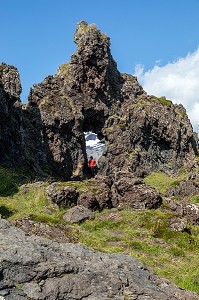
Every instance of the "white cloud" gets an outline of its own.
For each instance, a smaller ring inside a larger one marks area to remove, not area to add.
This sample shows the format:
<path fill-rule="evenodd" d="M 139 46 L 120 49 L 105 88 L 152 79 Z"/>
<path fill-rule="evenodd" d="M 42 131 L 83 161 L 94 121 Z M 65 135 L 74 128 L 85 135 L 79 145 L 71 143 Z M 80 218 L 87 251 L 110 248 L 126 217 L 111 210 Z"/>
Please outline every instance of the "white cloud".
<path fill-rule="evenodd" d="M 193 126 L 194 131 L 199 132 L 199 47 L 196 51 L 190 54 L 190 53 L 184 58 L 180 58 L 176 61 L 168 64 L 162 67 L 156 65 L 154 68 L 144 73 L 144 67 L 140 65 L 136 65 L 135 72 L 138 80 L 143 87 L 146 92 L 150 95 L 154 95 L 159 97 L 164 96 L 168 99 L 175 103 L 179 103 L 183 104 L 185 108 Z"/>

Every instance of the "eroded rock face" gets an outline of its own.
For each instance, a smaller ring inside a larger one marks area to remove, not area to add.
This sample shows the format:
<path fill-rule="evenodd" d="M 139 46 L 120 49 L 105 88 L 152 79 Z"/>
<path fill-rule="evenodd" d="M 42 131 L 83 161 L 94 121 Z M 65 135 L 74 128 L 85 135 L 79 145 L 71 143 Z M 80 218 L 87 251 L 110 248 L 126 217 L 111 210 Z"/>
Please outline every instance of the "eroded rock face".
<path fill-rule="evenodd" d="M 46 77 L 42 83 L 34 85 L 30 91 L 28 105 L 22 110 L 18 104 L 21 89 L 19 77 L 16 68 L 1 65 L 1 90 L 0 94 L 3 118 L 8 114 L 11 122 L 1 122 L 4 144 L 11 149 L 11 145 L 15 147 L 18 157 L 25 157 L 35 172 L 45 175 L 50 175 L 67 180 L 74 178 L 83 178 L 87 171 L 87 162 L 84 131 L 94 131 L 105 144 L 105 151 L 100 161 L 100 174 L 113 177 L 120 171 L 129 172 L 138 177 L 142 177 L 154 170 L 160 170 L 166 172 L 177 172 L 182 165 L 189 169 L 195 165 L 196 143 L 193 131 L 185 110 L 181 105 L 174 105 L 168 100 L 147 95 L 134 76 L 120 73 L 110 51 L 110 39 L 98 30 L 94 24 L 88 25 L 84 20 L 78 23 L 74 38 L 77 46 L 77 52 L 73 54 L 69 63 L 61 65 L 55 75 Z M 10 166 L 14 165 L 12 158 L 13 154 L 10 149 Z M 2 149 L 2 161 L 6 160 Z"/>
<path fill-rule="evenodd" d="M 174 105 L 166 99 L 147 95 L 137 81 L 136 77 L 126 74 L 120 74 L 110 52 L 110 41 L 108 37 L 97 29 L 95 25 L 89 25 L 83 21 L 78 24 L 74 39 L 77 45 L 77 53 L 72 55 L 71 62 L 60 66 L 56 75 L 46 78 L 41 84 L 37 85 L 30 92 L 28 110 L 37 109 L 40 114 L 43 134 L 55 160 L 60 163 L 60 169 L 64 164 L 69 170 L 66 177 L 74 174 L 82 176 L 86 168 L 86 161 L 85 144 L 83 131 L 94 131 L 106 146 L 106 150 L 99 163 L 101 174 L 113 176 L 119 171 L 130 172 L 136 176 L 144 176 L 153 170 L 170 171 L 176 171 L 185 164 L 187 168 L 191 169 L 195 163 L 196 143 L 190 122 L 182 105 Z"/>
<path fill-rule="evenodd" d="M 23 147 L 22 128 L 22 112 L 20 99 L 21 87 L 19 74 L 16 68 L 12 66 L 8 66 L 4 63 L 0 65 L 0 165 L 4 167 L 10 167 L 18 165 L 26 164 L 24 157 Z"/>
<path fill-rule="evenodd" d="M 35 300 L 62 300 L 83 299 L 92 300 L 109 299 L 122 300 L 127 298 L 131 299 L 154 300 L 198 300 L 199 298 L 196 294 L 180 289 L 169 282 L 156 276 L 153 272 L 135 258 L 126 255 L 108 254 L 95 252 L 87 247 L 83 245 L 63 243 L 57 243 L 47 239 L 35 236 L 29 236 L 23 231 L 12 226 L 7 221 L 0 219 L 0 238 L 1 242 L 0 253 L 1 262 L 0 275 L 0 297 L 4 300 L 26 300 L 30 299 Z"/>

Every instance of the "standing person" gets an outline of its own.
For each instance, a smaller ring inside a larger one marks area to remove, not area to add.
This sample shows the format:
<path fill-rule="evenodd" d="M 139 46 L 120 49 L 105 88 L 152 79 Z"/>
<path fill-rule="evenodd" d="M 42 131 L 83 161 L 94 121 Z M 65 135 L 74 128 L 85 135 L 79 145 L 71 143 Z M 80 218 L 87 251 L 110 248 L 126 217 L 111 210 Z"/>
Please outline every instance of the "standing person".
<path fill-rule="evenodd" d="M 96 161 L 97 160 L 93 159 L 93 156 L 90 156 L 90 158 L 88 162 L 89 167 L 91 171 L 91 174 L 94 178 L 95 173 Z"/>

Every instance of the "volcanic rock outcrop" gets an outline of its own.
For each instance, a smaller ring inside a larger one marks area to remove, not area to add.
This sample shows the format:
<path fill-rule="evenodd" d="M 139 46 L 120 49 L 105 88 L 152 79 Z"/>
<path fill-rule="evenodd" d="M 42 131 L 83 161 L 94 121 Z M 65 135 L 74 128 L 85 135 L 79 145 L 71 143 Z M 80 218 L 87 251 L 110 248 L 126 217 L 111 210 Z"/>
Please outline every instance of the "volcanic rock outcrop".
<path fill-rule="evenodd" d="M 196 294 L 181 289 L 172 284 L 167 280 L 158 277 L 149 269 L 135 258 L 125 255 L 107 254 L 96 252 L 83 245 L 53 242 L 45 238 L 34 236 L 30 236 L 21 230 L 14 227 L 5 220 L 0 219 L 0 239 L 1 243 L 0 252 L 1 261 L 0 272 L 0 300 L 24 300 L 28 299 L 37 300 L 70 300 L 74 299 L 101 300 L 111 299 L 120 300 L 128 299 L 147 300 L 198 300 L 199 298 Z"/>
<path fill-rule="evenodd" d="M 160 207 L 162 203 L 162 199 L 159 192 L 155 189 L 146 184 L 143 180 L 137 178 L 133 178 L 133 176 L 128 177 L 127 174 L 121 174 L 120 178 L 116 181 L 114 183 L 110 182 L 109 177 L 102 176 L 98 176 L 85 182 L 75 181 L 76 182 L 70 181 L 67 183 L 55 182 L 46 187 L 46 196 L 51 203 L 56 206 L 66 208 L 77 205 L 83 206 L 91 210 L 102 210 L 106 208 L 123 208 L 148 209 L 154 209 Z"/>
<path fill-rule="evenodd" d="M 8 168 L 13 166 L 25 164 L 23 152 L 22 127 L 22 119 L 21 108 L 20 95 L 22 88 L 21 89 L 20 79 L 18 71 L 15 67 L 11 66 L 7 66 L 6 64 L 1 64 L 0 67 L 0 165 Z"/>
<path fill-rule="evenodd" d="M 189 169 L 194 166 L 197 149 L 193 131 L 185 110 L 181 105 L 175 105 L 163 97 L 159 98 L 147 95 L 134 76 L 126 74 L 122 74 L 117 70 L 117 66 L 111 55 L 109 38 L 98 30 L 94 24 L 88 25 L 84 20 L 78 23 L 74 38 L 77 48 L 77 52 L 71 56 L 71 62 L 61 65 L 55 75 L 46 77 L 43 82 L 31 88 L 27 105 L 22 108 L 19 97 L 21 89 L 18 73 L 16 69 L 2 64 L 0 71 L 1 85 L 1 140 L 0 149 L 1 165 L 7 165 L 13 167 L 23 165 L 25 160 L 29 167 L 37 174 L 50 174 L 66 180 L 74 178 L 83 178 L 87 170 L 87 161 L 84 132 L 91 131 L 97 134 L 99 139 L 105 144 L 105 151 L 99 162 L 100 168 L 99 172 L 103 175 L 115 176 L 118 171 L 130 172 L 134 175 L 143 177 L 153 170 L 160 170 L 166 172 L 176 172 L 182 165 Z"/>

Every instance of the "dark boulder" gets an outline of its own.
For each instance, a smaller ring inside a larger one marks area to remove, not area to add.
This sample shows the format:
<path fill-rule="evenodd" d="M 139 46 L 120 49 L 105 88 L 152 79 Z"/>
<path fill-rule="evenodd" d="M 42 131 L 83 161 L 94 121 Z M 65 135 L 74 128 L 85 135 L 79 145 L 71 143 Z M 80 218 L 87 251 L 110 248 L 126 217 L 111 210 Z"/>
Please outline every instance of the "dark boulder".
<path fill-rule="evenodd" d="M 194 196 L 199 194 L 199 180 L 198 175 L 194 180 L 192 179 L 183 180 L 178 183 L 175 187 L 169 187 L 169 188 L 166 193 L 166 196 L 169 197 L 175 196 L 182 200 L 185 198 L 190 198 Z"/>
<path fill-rule="evenodd" d="M 89 209 L 94 210 L 99 210 L 100 208 L 99 203 L 98 203 L 94 194 L 92 191 L 87 191 L 83 192 L 79 195 L 77 203 L 79 205 L 81 205 Z"/>
<path fill-rule="evenodd" d="M 76 205 L 79 194 L 79 193 L 75 187 L 71 186 L 64 186 L 62 183 L 56 182 L 54 183 L 53 183 L 46 188 L 46 193 L 48 200 L 59 207 L 65 207 L 65 208 Z"/>
<path fill-rule="evenodd" d="M 118 173 L 119 178 L 114 183 L 106 177 L 100 176 L 90 180 L 84 181 L 83 183 L 79 182 L 66 182 L 68 183 L 55 182 L 49 185 L 46 189 L 46 193 L 49 201 L 61 207 L 68 207 L 76 205 L 80 205 L 92 210 L 101 210 L 105 208 L 111 208 L 113 207 L 122 209 L 123 208 L 148 209 L 154 209 L 159 207 L 162 203 L 162 198 L 157 190 L 149 186 L 141 179 L 133 177 L 131 173 L 128 174 Z M 75 183 L 76 187 L 73 186 Z"/>
<path fill-rule="evenodd" d="M 113 195 L 113 199 L 111 200 L 115 203 L 115 207 L 124 208 L 147 209 L 154 209 L 159 207 L 162 203 L 162 199 L 159 192 L 155 189 L 146 184 L 143 180 L 139 178 L 135 178 L 129 173 L 118 173 L 119 179 L 116 178 L 112 189 L 114 190 Z"/>

